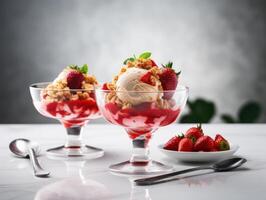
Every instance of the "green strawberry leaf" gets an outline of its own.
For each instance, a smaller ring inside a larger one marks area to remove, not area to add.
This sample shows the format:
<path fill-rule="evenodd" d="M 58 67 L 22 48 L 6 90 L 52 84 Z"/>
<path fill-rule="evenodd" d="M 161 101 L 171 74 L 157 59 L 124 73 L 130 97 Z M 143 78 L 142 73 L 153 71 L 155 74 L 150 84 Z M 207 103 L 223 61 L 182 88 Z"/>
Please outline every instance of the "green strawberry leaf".
<path fill-rule="evenodd" d="M 172 68 L 173 64 L 174 63 L 169 61 L 166 65 L 161 65 L 165 68 Z"/>
<path fill-rule="evenodd" d="M 87 74 L 88 72 L 88 66 L 89 65 L 85 64 L 81 67 L 80 67 L 77 65 L 71 64 L 73 65 L 69 65 L 70 68 L 78 71 L 82 73 Z"/>
<path fill-rule="evenodd" d="M 165 65 L 162 64 L 163 68 L 167 68 L 172 69 L 173 65 L 173 62 L 170 61 Z M 181 71 L 180 71 L 176 73 L 175 72 L 176 76 L 179 76 L 181 73 Z M 175 70 L 174 69 L 174 71 L 175 71 Z"/>
<path fill-rule="evenodd" d="M 140 53 L 139 58 L 146 59 L 150 58 L 151 54 L 151 52 L 145 52 L 141 54 Z"/>
<path fill-rule="evenodd" d="M 181 72 L 180 70 L 177 74 L 176 72 L 176 76 L 178 76 L 182 73 Z"/>
<path fill-rule="evenodd" d="M 78 65 L 70 64 L 72 65 L 69 65 L 70 68 L 75 70 L 79 70 L 79 69 Z"/>

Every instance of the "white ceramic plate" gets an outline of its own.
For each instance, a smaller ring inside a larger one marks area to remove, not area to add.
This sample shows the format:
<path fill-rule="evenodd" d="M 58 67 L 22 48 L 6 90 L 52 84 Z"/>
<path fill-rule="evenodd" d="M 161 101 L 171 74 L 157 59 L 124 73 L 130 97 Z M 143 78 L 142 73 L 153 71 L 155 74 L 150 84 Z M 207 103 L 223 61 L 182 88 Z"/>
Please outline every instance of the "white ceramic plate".
<path fill-rule="evenodd" d="M 168 150 L 163 149 L 163 145 L 159 145 L 158 147 L 163 154 L 172 159 L 187 162 L 209 162 L 226 159 L 232 156 L 239 148 L 239 146 L 237 145 L 230 144 L 231 149 L 226 151 L 208 152 L 184 152 Z"/>

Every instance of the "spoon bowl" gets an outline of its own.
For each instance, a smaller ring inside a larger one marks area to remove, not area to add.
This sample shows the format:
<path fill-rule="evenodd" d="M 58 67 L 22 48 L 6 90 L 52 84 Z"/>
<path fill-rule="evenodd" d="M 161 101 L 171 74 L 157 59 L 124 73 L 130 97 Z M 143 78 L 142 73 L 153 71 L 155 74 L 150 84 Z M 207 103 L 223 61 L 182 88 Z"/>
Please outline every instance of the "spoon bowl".
<path fill-rule="evenodd" d="M 35 149 L 36 154 L 39 155 L 40 153 L 40 149 L 37 143 L 34 143 L 27 139 L 23 138 L 13 140 L 9 145 L 9 148 L 11 152 L 15 154 L 16 156 L 24 158 L 29 158 L 29 154 L 28 147 L 30 146 Z"/>
<path fill-rule="evenodd" d="M 30 141 L 30 140 L 22 138 L 21 138 L 13 140 L 9 145 L 9 148 L 11 152 L 15 154 L 16 156 L 24 158 L 30 158 L 33 168 L 35 176 L 40 177 L 47 177 L 50 173 L 50 172 L 43 170 L 38 161 L 37 157 L 40 153 L 40 149 L 38 144 Z"/>
<path fill-rule="evenodd" d="M 240 166 L 246 162 L 247 160 L 244 158 L 234 157 L 236 158 L 233 158 L 217 162 L 212 165 L 213 170 L 219 172 L 224 171 L 228 171 L 236 168 Z"/>

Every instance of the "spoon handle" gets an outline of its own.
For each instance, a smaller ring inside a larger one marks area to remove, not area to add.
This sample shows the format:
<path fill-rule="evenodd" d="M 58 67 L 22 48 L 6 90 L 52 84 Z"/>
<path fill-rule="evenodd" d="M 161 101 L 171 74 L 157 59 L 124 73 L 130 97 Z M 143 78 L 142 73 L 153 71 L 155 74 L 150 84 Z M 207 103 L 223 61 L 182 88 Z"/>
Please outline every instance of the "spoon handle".
<path fill-rule="evenodd" d="M 48 176 L 49 174 L 49 172 L 45 171 L 40 165 L 38 160 L 37 157 L 35 150 L 33 148 L 29 147 L 28 152 L 29 150 L 29 156 L 32 163 L 33 168 L 35 176 L 40 177 Z"/>
<path fill-rule="evenodd" d="M 149 185 L 154 184 L 159 181 L 161 181 L 160 182 L 167 178 L 174 176 L 191 172 L 200 170 L 213 169 L 211 166 L 204 166 L 200 167 L 190 168 L 189 169 L 178 171 L 173 172 L 161 175 L 150 177 L 148 178 L 138 179 L 134 181 L 137 185 Z"/>

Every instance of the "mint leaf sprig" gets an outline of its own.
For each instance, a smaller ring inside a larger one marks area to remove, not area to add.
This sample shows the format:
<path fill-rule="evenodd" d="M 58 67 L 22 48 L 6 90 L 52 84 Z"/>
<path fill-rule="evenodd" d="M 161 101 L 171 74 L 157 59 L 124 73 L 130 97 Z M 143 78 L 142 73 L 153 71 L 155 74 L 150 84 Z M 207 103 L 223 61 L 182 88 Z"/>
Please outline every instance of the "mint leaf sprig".
<path fill-rule="evenodd" d="M 72 65 L 69 66 L 70 68 L 78 71 L 84 74 L 87 74 L 88 72 L 88 66 L 89 65 L 85 64 L 82 66 L 80 66 L 72 64 Z"/>
<path fill-rule="evenodd" d="M 141 54 L 137 57 L 139 58 L 137 58 L 134 54 L 133 57 L 128 58 L 122 63 L 126 65 L 128 61 L 134 62 L 135 60 L 141 58 L 142 59 L 147 59 L 151 57 L 151 52 L 145 52 Z"/>
<path fill-rule="evenodd" d="M 122 63 L 126 65 L 128 61 L 134 62 L 135 60 L 135 58 L 132 57 L 128 58 Z"/>
<path fill-rule="evenodd" d="M 151 54 L 151 52 L 145 52 L 141 54 L 140 53 L 139 58 L 146 59 L 150 58 Z"/>

